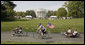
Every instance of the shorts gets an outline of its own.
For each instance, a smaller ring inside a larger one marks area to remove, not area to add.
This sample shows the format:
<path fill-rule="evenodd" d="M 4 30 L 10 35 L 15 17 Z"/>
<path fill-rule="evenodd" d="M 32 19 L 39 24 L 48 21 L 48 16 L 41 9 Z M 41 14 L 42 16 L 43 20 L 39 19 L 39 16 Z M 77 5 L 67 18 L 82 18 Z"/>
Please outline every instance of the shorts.
<path fill-rule="evenodd" d="M 46 29 L 42 30 L 41 30 L 43 34 L 44 34 L 48 33 L 44 30 Z"/>

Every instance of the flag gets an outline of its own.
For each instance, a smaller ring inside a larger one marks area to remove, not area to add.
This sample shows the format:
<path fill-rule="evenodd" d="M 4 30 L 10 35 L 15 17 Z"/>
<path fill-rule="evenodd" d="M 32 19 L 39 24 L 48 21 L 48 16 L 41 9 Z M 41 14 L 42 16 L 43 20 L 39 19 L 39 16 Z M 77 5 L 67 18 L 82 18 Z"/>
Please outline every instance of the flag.
<path fill-rule="evenodd" d="M 52 26 L 47 26 L 52 29 L 54 28 L 54 25 L 50 25 Z"/>
<path fill-rule="evenodd" d="M 53 28 L 55 28 L 53 27 L 55 26 L 50 23 L 49 22 L 47 26 L 52 29 Z"/>
<path fill-rule="evenodd" d="M 51 26 L 51 22 L 50 24 L 49 22 L 47 26 Z"/>

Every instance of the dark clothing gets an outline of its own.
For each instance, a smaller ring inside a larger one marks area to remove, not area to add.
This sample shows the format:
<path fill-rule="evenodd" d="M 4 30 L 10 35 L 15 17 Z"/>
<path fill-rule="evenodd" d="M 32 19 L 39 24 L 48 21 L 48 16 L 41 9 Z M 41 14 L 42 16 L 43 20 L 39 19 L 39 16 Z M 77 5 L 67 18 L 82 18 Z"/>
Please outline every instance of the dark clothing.
<path fill-rule="evenodd" d="M 18 26 L 16 29 L 16 33 L 18 34 L 19 30 Z"/>
<path fill-rule="evenodd" d="M 21 31 L 19 32 L 23 34 L 23 32 Z"/>
<path fill-rule="evenodd" d="M 51 23 L 48 23 L 48 26 L 51 26 Z"/>
<path fill-rule="evenodd" d="M 48 33 L 44 30 L 46 29 L 42 30 L 41 30 L 43 34 L 47 34 Z"/>
<path fill-rule="evenodd" d="M 72 37 L 77 37 L 78 33 L 74 34 L 76 35 L 72 35 Z"/>

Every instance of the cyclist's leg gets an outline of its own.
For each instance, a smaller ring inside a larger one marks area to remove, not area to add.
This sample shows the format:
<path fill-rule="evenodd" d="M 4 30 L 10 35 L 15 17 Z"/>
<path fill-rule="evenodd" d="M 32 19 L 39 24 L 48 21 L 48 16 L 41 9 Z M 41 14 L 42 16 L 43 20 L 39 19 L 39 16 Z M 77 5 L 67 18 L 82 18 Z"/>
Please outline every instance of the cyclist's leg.
<path fill-rule="evenodd" d="M 36 30 L 36 34 L 37 33 L 41 34 L 41 30 Z"/>
<path fill-rule="evenodd" d="M 43 32 L 45 31 L 41 30 L 41 33 L 40 33 L 42 37 L 44 33 Z"/>

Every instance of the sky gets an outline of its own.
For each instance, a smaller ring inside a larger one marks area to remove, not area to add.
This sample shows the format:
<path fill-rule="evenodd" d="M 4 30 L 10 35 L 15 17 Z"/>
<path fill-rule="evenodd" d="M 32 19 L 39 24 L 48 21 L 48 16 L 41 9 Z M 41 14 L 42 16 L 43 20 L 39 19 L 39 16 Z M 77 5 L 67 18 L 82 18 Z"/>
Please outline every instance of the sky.
<path fill-rule="evenodd" d="M 53 11 L 60 9 L 58 8 L 64 7 L 61 5 L 63 5 L 65 1 L 12 1 L 13 3 L 17 5 L 14 9 L 16 11 L 21 11 L 25 12 L 27 10 L 34 10 L 42 8 L 44 9 L 51 10 L 55 10 Z"/>

